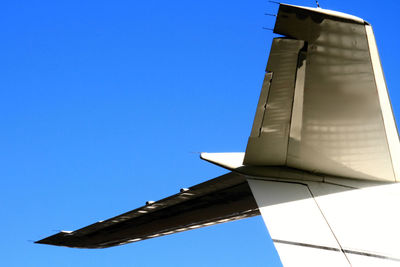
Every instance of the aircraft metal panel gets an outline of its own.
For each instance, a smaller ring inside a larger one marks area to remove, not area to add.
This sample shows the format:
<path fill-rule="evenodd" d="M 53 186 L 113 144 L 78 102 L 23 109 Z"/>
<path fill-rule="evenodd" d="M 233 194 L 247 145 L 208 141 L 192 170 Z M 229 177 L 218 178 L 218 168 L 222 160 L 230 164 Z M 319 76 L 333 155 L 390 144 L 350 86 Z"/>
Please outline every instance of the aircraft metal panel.
<path fill-rule="evenodd" d="M 350 266 L 337 241 L 325 219 L 320 211 L 309 190 L 306 184 L 295 183 L 275 182 L 249 179 L 248 182 L 256 200 L 258 207 L 272 239 L 284 265 L 285 266 L 326 266 L 327 262 L 337 264 L 332 266 Z M 309 263 L 305 265 L 298 264 L 302 262 Z"/>
<path fill-rule="evenodd" d="M 246 181 L 242 176 L 230 173 L 186 189 L 182 189 L 180 193 L 158 201 L 148 203 L 147 205 L 104 221 L 98 222 L 83 228 L 73 231 L 62 231 L 57 234 L 50 236 L 36 242 L 37 243 L 80 248 L 103 248 L 135 242 L 147 239 L 171 234 L 249 217 L 259 215 L 258 208 Z"/>
<path fill-rule="evenodd" d="M 387 138 L 394 172 L 396 177 L 396 181 L 400 182 L 400 146 L 398 132 L 391 105 L 383 72 L 379 55 L 372 27 L 369 25 L 365 25 L 367 37 L 372 64 L 376 84 L 384 123 Z"/>
<path fill-rule="evenodd" d="M 268 96 L 272 78 L 274 74 L 270 72 L 266 72 L 265 75 L 260 95 L 258 104 L 251 133 L 250 137 L 257 137 L 257 138 L 261 135 L 262 125 L 264 117 L 267 101 Z"/>
<path fill-rule="evenodd" d="M 301 41 L 283 38 L 275 38 L 273 42 L 267 67 L 267 71 L 273 73 L 261 126 L 259 136 L 254 135 L 249 138 L 244 161 L 244 165 L 285 165 L 286 159 L 291 116 L 292 112 L 293 99 L 299 50 L 303 48 L 305 42 Z M 268 90 L 264 86 L 261 91 Z M 255 121 L 258 126 L 258 116 Z M 262 91 L 261 96 L 265 95 Z"/>
<path fill-rule="evenodd" d="M 287 166 L 318 173 L 354 178 L 395 181 L 391 156 L 387 139 L 385 126 L 382 116 L 383 109 L 387 109 L 388 101 L 384 103 L 379 101 L 376 79 L 370 52 L 370 48 L 365 25 L 354 21 L 331 17 L 314 10 L 306 10 L 282 5 L 279 11 L 275 29 L 276 33 L 284 34 L 304 41 L 308 43 L 306 62 L 306 68 L 302 106 L 302 112 L 301 133 L 290 139 L 288 150 Z M 392 122 L 390 131 L 394 128 Z M 392 139 L 396 138 L 397 131 Z M 386 87 L 381 90 L 386 92 Z"/>
<path fill-rule="evenodd" d="M 348 254 L 347 256 L 352 264 L 352 267 L 398 267 L 400 266 L 400 262 L 396 260 L 392 260 L 389 258 L 384 257 L 380 258 L 374 257 L 369 256 L 368 253 L 362 253 L 358 254 Z"/>
<path fill-rule="evenodd" d="M 347 254 L 356 255 L 363 255 L 372 259 L 370 260 L 385 259 L 389 261 L 394 261 L 400 266 L 400 214 L 397 210 L 400 202 L 400 184 L 396 183 L 376 185 L 370 185 L 362 189 L 346 188 L 341 186 L 323 183 L 308 182 L 308 186 L 313 194 L 317 203 L 329 224 L 338 241 Z M 365 186 L 362 181 L 360 186 Z M 352 265 L 355 266 L 364 266 L 362 265 Z"/>
<path fill-rule="evenodd" d="M 333 250 L 329 248 L 313 247 L 298 245 L 278 243 L 276 241 L 274 244 L 279 254 L 282 263 L 284 267 L 298 267 L 302 266 L 311 267 L 349 267 L 351 266 L 345 257 L 341 256 L 341 252 L 338 250 Z"/>

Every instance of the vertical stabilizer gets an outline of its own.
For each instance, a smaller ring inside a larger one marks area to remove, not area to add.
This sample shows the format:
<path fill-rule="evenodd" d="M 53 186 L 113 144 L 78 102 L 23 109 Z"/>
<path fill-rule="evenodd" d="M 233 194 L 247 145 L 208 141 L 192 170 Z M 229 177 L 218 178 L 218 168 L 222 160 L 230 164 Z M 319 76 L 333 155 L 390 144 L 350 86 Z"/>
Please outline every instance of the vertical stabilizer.
<path fill-rule="evenodd" d="M 306 8 L 280 4 L 274 32 L 288 37 L 274 39 L 268 63 L 266 79 L 263 86 L 251 135 L 249 139 L 243 165 L 258 166 L 285 166 L 317 173 L 361 179 L 396 181 L 400 178 L 399 164 L 400 160 L 399 139 L 371 26 L 360 18 L 341 13 L 322 9 Z"/>

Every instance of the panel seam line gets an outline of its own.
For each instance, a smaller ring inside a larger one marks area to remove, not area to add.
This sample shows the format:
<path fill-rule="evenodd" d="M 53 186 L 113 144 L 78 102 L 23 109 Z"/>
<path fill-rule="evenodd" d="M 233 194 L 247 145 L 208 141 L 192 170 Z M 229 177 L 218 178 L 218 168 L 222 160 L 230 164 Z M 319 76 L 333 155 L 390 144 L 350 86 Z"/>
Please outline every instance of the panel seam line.
<path fill-rule="evenodd" d="M 350 266 L 351 267 L 352 265 L 347 255 L 346 256 L 346 252 L 341 245 L 338 239 L 329 223 L 321 209 L 317 201 L 316 200 L 314 195 L 308 185 L 306 186 L 316 205 L 325 221 L 331 232 L 337 243 L 340 248 L 340 250 L 343 254 L 348 262 Z"/>

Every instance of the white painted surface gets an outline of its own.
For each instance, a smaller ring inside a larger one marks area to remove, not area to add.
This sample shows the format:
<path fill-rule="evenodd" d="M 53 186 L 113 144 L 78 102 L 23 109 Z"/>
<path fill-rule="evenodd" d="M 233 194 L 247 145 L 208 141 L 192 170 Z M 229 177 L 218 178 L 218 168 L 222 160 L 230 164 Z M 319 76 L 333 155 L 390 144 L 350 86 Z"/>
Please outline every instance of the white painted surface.
<path fill-rule="evenodd" d="M 341 255 L 341 253 L 335 251 L 323 250 L 312 248 L 282 244 L 275 243 L 275 247 L 279 253 L 283 266 L 288 267 L 331 267 L 350 266 L 345 258 L 337 255 Z"/>
<path fill-rule="evenodd" d="M 220 166 L 224 168 L 226 168 L 230 170 L 233 170 L 239 167 L 243 166 L 244 153 L 243 152 L 221 153 L 208 153 L 204 152 L 200 154 L 200 158 L 207 161 Z"/>
<path fill-rule="evenodd" d="M 366 25 L 365 27 L 367 35 L 368 44 L 370 53 L 373 70 L 381 108 L 389 149 L 392 161 L 393 169 L 397 182 L 400 182 L 400 147 L 399 138 L 396 125 L 394 118 L 385 80 L 378 51 L 372 27 L 370 25 Z"/>
<path fill-rule="evenodd" d="M 380 258 L 368 257 L 360 255 L 348 254 L 348 257 L 353 267 L 398 267 L 400 266 L 400 262 L 383 259 Z"/>
<path fill-rule="evenodd" d="M 367 183 L 360 181 L 359 189 L 319 182 L 305 181 L 297 183 L 279 182 L 249 179 L 248 182 L 259 207 L 261 214 L 273 240 L 284 266 L 350 266 L 354 267 L 383 266 L 400 266 L 400 212 L 398 212 L 398 206 L 400 202 L 400 183 L 385 184 Z M 340 178 L 335 182 L 341 182 Z"/>
<path fill-rule="evenodd" d="M 340 192 L 338 186 L 320 183 L 309 182 L 309 188 L 313 193 L 317 202 L 325 217 L 343 249 L 363 252 L 400 259 L 400 213 L 398 209 L 400 201 L 400 184 L 396 183 Z M 396 263 L 400 266 L 400 261 Z M 352 265 L 355 266 L 364 266 L 362 265 Z"/>
<path fill-rule="evenodd" d="M 335 263 L 331 266 L 349 266 L 344 254 L 340 252 L 340 248 L 334 236 L 312 197 L 306 185 L 299 184 L 253 180 L 248 180 L 251 189 L 259 207 L 261 214 L 270 234 L 272 239 L 292 243 L 289 245 L 279 242 L 275 242 L 276 247 L 284 266 L 327 266 L 326 263 Z M 315 246 L 327 247 L 337 251 L 315 248 Z M 296 242 L 304 245 L 294 245 Z M 308 263 L 304 265 L 300 263 Z"/>

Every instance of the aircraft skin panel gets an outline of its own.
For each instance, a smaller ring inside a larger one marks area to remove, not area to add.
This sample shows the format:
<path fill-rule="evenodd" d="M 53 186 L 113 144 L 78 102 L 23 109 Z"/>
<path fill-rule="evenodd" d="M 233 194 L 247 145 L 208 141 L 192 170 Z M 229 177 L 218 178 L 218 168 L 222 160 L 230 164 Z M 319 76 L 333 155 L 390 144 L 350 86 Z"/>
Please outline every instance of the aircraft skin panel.
<path fill-rule="evenodd" d="M 229 170 L 234 170 L 243 166 L 243 162 L 244 154 L 246 154 L 242 152 L 220 153 L 211 153 L 203 152 L 200 154 L 200 158 L 204 160 Z"/>
<path fill-rule="evenodd" d="M 263 83 L 257 107 L 253 125 L 250 137 L 259 137 L 261 133 L 262 127 L 267 101 L 271 84 L 271 82 L 273 74 L 272 72 L 266 72 L 265 74 Z"/>
<path fill-rule="evenodd" d="M 393 168 L 388 146 L 381 108 L 379 103 L 364 25 L 346 23 L 328 20 L 323 20 L 319 26 L 318 35 L 314 40 L 310 40 L 307 53 L 307 67 L 304 88 L 302 127 L 300 141 L 292 142 L 288 154 L 288 166 L 316 172 L 354 178 L 394 180 Z"/>
<path fill-rule="evenodd" d="M 400 183 L 394 183 L 369 186 L 364 188 L 343 190 L 337 186 L 324 183 L 319 183 L 309 182 L 308 186 L 325 217 L 335 234 L 343 249 L 350 251 L 356 251 L 370 255 L 370 258 L 379 259 L 393 259 L 400 267 L 400 215 L 397 211 L 400 200 Z"/>
<path fill-rule="evenodd" d="M 364 25 L 354 25 L 344 22 L 325 20 L 319 26 L 319 36 L 309 42 L 306 61 L 307 65 L 304 88 L 303 111 L 300 141 L 291 142 L 288 154 L 288 166 L 301 169 L 340 176 L 367 179 L 371 177 L 394 180 L 390 156 L 373 74 L 366 37 Z"/>
<path fill-rule="evenodd" d="M 285 166 L 321 174 L 361 179 L 396 181 L 395 173 L 399 172 L 400 152 L 398 136 L 377 51 L 372 29 L 366 22 L 344 16 L 335 17 L 332 12 L 286 5 L 280 5 L 274 32 L 294 39 L 274 38 L 267 69 L 273 73 L 260 136 L 250 135 L 243 165 L 258 166 Z M 285 50 L 287 43 L 299 42 L 299 46 L 291 51 Z M 289 56 L 294 62 L 290 62 L 286 60 Z M 277 77 L 284 77 L 284 82 Z M 277 92 L 279 97 L 274 97 Z"/>
<path fill-rule="evenodd" d="M 394 173 L 398 183 L 400 180 L 400 144 L 399 139 L 398 132 L 390 101 L 380 59 L 376 42 L 372 27 L 369 25 L 365 25 L 367 37 L 375 79 L 379 97 L 380 105 L 382 109 L 382 114 L 384 123 L 392 161 Z"/>
<path fill-rule="evenodd" d="M 389 260 L 382 258 L 372 257 L 361 255 L 353 254 L 349 254 L 348 257 L 354 267 L 399 267 L 400 263 L 397 261 Z"/>
<path fill-rule="evenodd" d="M 337 267 L 352 267 L 343 256 L 340 256 L 341 253 L 336 250 L 328 249 L 323 249 L 305 246 L 303 246 L 273 242 L 278 252 L 283 266 L 286 267 Z"/>
<path fill-rule="evenodd" d="M 302 15 L 307 14 L 307 12 L 309 12 L 315 14 L 319 14 L 324 17 L 326 18 L 335 19 L 335 20 L 347 22 L 359 24 L 364 24 L 366 23 L 363 19 L 356 16 L 336 11 L 321 8 L 317 8 L 301 6 L 280 3 L 280 7 L 285 7 L 287 11 L 289 9 L 290 9 L 294 10 Z M 290 25 L 288 26 L 294 27 L 297 25 Z"/>
<path fill-rule="evenodd" d="M 355 267 L 382 266 L 400 266 L 400 214 L 396 212 L 397 206 L 400 201 L 400 183 L 372 183 L 354 180 L 352 185 L 346 185 L 346 179 L 332 179 L 328 182 L 300 181 L 267 181 L 262 178 L 258 180 L 252 179 L 247 180 L 257 202 L 259 209 L 284 266 L 351 266 Z M 342 259 L 347 260 L 339 264 Z"/>
<path fill-rule="evenodd" d="M 120 245 L 198 228 L 254 216 L 259 215 L 258 208 L 246 181 L 242 176 L 233 173 L 229 173 L 222 176 L 184 190 L 177 194 L 112 218 L 85 227 L 74 231 L 63 231 L 38 241 L 36 243 L 79 248 L 103 248 Z"/>
<path fill-rule="evenodd" d="M 255 180 L 249 179 L 248 182 L 258 205 L 261 214 L 280 257 L 282 262 L 285 267 L 296 266 L 350 266 L 347 259 L 330 228 L 314 200 L 307 186 L 303 184 Z"/>
<path fill-rule="evenodd" d="M 296 78 L 296 71 L 298 63 L 298 54 L 304 45 L 304 41 L 295 40 L 284 38 L 277 38 L 273 41 L 267 67 L 267 72 L 272 73 L 272 79 L 270 83 L 270 87 L 263 86 L 261 92 L 261 97 L 263 101 L 267 95 L 267 102 L 259 101 L 259 105 L 257 110 L 252 132 L 260 134 L 250 136 L 244 160 L 244 165 L 261 165 L 267 162 L 271 165 L 284 165 L 286 161 L 288 141 L 293 102 L 294 89 Z M 261 116 L 260 111 L 264 106 L 264 114 Z M 259 125 L 260 117 L 262 117 L 262 123 Z"/>

